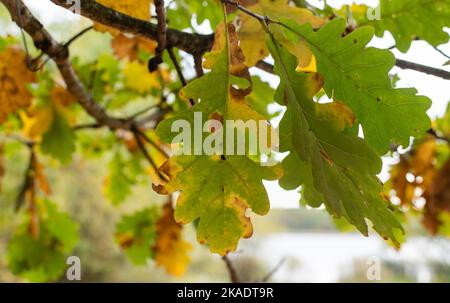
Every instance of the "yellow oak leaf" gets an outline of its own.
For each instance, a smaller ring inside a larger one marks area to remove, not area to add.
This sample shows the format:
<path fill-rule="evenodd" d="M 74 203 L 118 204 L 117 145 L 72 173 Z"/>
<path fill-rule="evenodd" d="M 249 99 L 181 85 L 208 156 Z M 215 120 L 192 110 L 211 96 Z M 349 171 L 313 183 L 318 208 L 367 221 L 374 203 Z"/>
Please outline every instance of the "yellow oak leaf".
<path fill-rule="evenodd" d="M 400 199 L 401 205 L 410 205 L 414 197 L 415 185 L 409 182 L 406 177 L 410 171 L 410 167 L 408 159 L 402 157 L 397 165 L 393 166 L 391 170 L 391 177 L 390 182 L 392 187 L 395 191 L 397 197 Z"/>
<path fill-rule="evenodd" d="M 140 93 L 144 93 L 149 92 L 152 88 L 159 89 L 161 88 L 160 77 L 159 71 L 151 73 L 148 70 L 146 65 L 141 62 L 134 61 L 132 62 L 128 62 L 125 67 L 123 72 L 125 77 L 125 84 L 130 88 Z M 167 80 L 167 76 L 163 72 L 161 73 L 163 81 Z"/>
<path fill-rule="evenodd" d="M 119 34 L 113 38 L 111 44 L 114 53 L 117 58 L 122 59 L 127 58 L 131 61 L 138 59 L 139 50 L 144 50 L 152 54 L 154 53 L 157 46 L 157 44 L 155 41 L 142 38 L 137 36 L 129 37 L 123 34 Z"/>
<path fill-rule="evenodd" d="M 32 109 L 25 112 L 21 112 L 20 115 L 23 124 L 22 131 L 23 135 L 27 138 L 31 140 L 36 140 L 40 139 L 43 134 L 49 129 L 53 121 L 54 117 L 54 113 L 52 107 L 48 105 L 44 105 Z"/>
<path fill-rule="evenodd" d="M 26 57 L 23 51 L 15 47 L 9 47 L 0 54 L 0 123 L 4 122 L 9 114 L 17 112 L 21 108 L 25 108 L 31 105 L 32 96 L 27 88 L 27 84 L 37 81 L 36 80 L 35 74 L 28 69 L 26 65 Z"/>
<path fill-rule="evenodd" d="M 420 176 L 426 172 L 430 168 L 434 167 L 434 161 L 436 154 L 436 150 L 437 146 L 436 139 L 429 137 L 422 142 L 414 151 L 413 158 L 411 165 L 411 170 L 416 176 Z"/>
<path fill-rule="evenodd" d="M 240 26 L 238 31 L 239 35 L 240 45 L 244 54 L 246 59 L 245 64 L 248 66 L 253 66 L 259 61 L 268 56 L 269 52 L 266 43 L 266 34 L 259 21 L 253 17 L 241 12 L 239 15 Z M 313 28 L 319 28 L 325 23 L 325 19 L 316 16 L 309 10 L 289 5 L 287 0 L 260 0 L 258 3 L 248 6 L 248 9 L 253 12 L 270 18 L 276 20 L 280 20 L 286 18 L 293 20 L 300 24 L 310 23 Z M 299 60 L 299 69 L 302 71 L 311 71 L 315 72 L 315 61 L 313 61 L 313 56 L 305 41 L 300 41 L 294 44 L 281 35 L 276 39 L 287 47 L 289 51 L 296 55 Z"/>
<path fill-rule="evenodd" d="M 153 0 L 120 0 L 122 1 L 114 0 L 97 0 L 96 2 L 115 10 L 141 20 L 149 21 L 151 17 L 150 10 L 150 6 Z M 94 26 L 95 30 L 102 32 L 109 32 L 115 36 L 121 33 L 119 30 L 103 25 L 99 23 L 95 23 Z"/>
<path fill-rule="evenodd" d="M 182 226 L 175 221 L 174 216 L 174 211 L 172 205 L 172 201 L 169 201 L 163 208 L 163 214 L 156 224 L 156 235 L 157 233 L 156 243 L 154 247 L 156 264 L 165 268 L 168 273 L 178 277 L 182 276 L 185 272 L 191 260 L 188 253 L 192 248 L 191 244 L 183 240 L 182 233 Z"/>

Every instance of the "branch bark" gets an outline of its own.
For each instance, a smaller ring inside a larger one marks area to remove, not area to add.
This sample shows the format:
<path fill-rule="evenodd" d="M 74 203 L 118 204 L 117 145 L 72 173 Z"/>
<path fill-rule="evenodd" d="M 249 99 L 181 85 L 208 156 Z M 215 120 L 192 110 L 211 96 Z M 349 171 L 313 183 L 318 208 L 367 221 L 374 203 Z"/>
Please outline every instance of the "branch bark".
<path fill-rule="evenodd" d="M 396 59 L 396 66 L 403 69 L 409 69 L 420 72 L 436 76 L 446 80 L 450 80 L 450 72 L 444 70 L 431 67 L 411 62 L 399 59 Z M 268 73 L 274 74 L 274 69 L 273 65 L 264 61 L 260 61 L 254 66 Z"/>
<path fill-rule="evenodd" d="M 439 77 L 443 79 L 450 80 L 450 72 L 440 69 L 427 66 L 407 61 L 399 59 L 396 59 L 396 66 L 403 69 L 408 69 L 413 70 L 432 75 Z"/>
<path fill-rule="evenodd" d="M 134 18 L 130 16 L 116 11 L 100 4 L 93 0 L 82 0 L 80 14 L 83 16 L 101 24 L 115 28 L 125 33 L 134 34 L 157 41 L 159 33 L 158 29 L 158 25 L 142 20 Z M 175 47 L 191 54 L 204 53 L 211 49 L 214 38 L 214 34 L 208 35 L 204 35 L 193 33 L 186 33 L 175 29 L 167 28 L 166 34 L 167 42 L 167 46 Z M 50 0 L 57 5 L 69 9 L 71 6 L 70 2 L 63 0 Z"/>

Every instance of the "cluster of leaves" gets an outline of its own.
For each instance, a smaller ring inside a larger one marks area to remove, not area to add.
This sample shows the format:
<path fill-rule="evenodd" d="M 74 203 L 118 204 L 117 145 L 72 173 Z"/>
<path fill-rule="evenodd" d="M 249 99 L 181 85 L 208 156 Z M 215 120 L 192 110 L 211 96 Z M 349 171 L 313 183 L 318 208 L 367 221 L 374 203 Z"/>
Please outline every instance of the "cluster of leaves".
<path fill-rule="evenodd" d="M 448 235 L 450 224 L 450 146 L 448 138 L 450 137 L 450 106 L 445 115 L 434 122 L 433 134 L 428 134 L 416 139 L 409 152 L 400 156 L 399 162 L 393 166 L 390 173 L 391 177 L 387 185 L 387 190 L 392 190 L 391 195 L 397 198 L 401 206 L 412 213 L 416 213 L 422 216 L 422 223 L 428 229 L 431 234 L 435 234 Z"/>
<path fill-rule="evenodd" d="M 15 235 L 10 239 L 7 256 L 10 269 L 14 273 L 32 281 L 41 282 L 58 279 L 66 270 L 66 257 L 72 251 L 79 239 L 78 233 L 79 227 L 66 213 L 59 212 L 56 205 L 52 202 L 46 199 L 36 201 L 36 210 L 30 209 L 30 212 L 26 214 L 24 221 L 17 229 Z"/>
<path fill-rule="evenodd" d="M 188 253 L 191 249 L 191 245 L 182 239 L 182 226 L 174 220 L 173 210 L 171 200 L 163 206 L 162 212 L 158 207 L 147 208 L 128 216 L 124 216 L 117 226 L 116 237 L 118 243 L 124 250 L 132 262 L 137 265 L 146 264 L 149 260 L 153 259 L 157 265 L 164 267 L 168 273 L 177 276 L 182 276 L 186 270 L 190 260 Z"/>
<path fill-rule="evenodd" d="M 209 72 L 190 81 L 183 88 L 177 60 L 187 66 L 186 54 L 176 53 L 175 60 L 166 54 L 157 71 L 149 73 L 146 62 L 155 52 L 158 42 L 122 33 L 116 29 L 95 23 L 95 38 L 106 41 L 108 50 L 98 55 L 94 62 L 71 57 L 73 67 L 89 93 L 108 114 L 127 119 L 150 113 L 158 114 L 158 118 L 133 131 L 123 130 L 105 131 L 84 111 L 68 91 L 53 65 L 49 64 L 35 74 L 27 68 L 26 55 L 13 38 L 0 38 L 0 131 L 7 136 L 19 136 L 32 155 L 18 202 L 27 210 L 24 221 L 9 244 L 8 260 L 13 272 L 33 281 L 56 280 L 62 272 L 65 257 L 76 245 L 78 226 L 44 197 L 52 194 L 36 156 L 42 154 L 63 165 L 70 163 L 75 152 L 87 157 L 109 157 L 108 173 L 103 182 L 105 195 L 115 205 L 123 204 L 136 185 L 152 185 L 157 193 L 168 195 L 181 191 L 176 203 L 170 200 L 163 208 L 153 205 L 122 218 L 117 225 L 116 241 L 134 264 L 142 265 L 152 260 L 175 276 L 183 275 L 189 262 L 190 245 L 182 238 L 182 225 L 194 222 L 199 242 L 208 245 L 212 252 L 224 255 L 236 249 L 241 238 L 252 236 L 251 213 L 266 215 L 271 206 L 262 180 L 277 180 L 285 190 L 301 189 L 303 204 L 318 208 L 323 205 L 333 217 L 342 218 L 367 236 L 371 228 L 399 247 L 403 230 L 395 215 L 407 206 L 415 209 L 419 196 L 425 197 L 424 221 L 433 234 L 441 227 L 449 210 L 449 146 L 434 137 L 422 137 L 431 124 L 426 114 L 431 102 L 412 88 L 393 88 L 389 73 L 396 61 L 390 51 L 367 46 L 375 34 L 380 35 L 387 29 L 394 35 L 399 51 L 407 51 L 414 39 L 424 39 L 434 46 L 447 42 L 449 37 L 443 30 L 450 20 L 450 5 L 447 0 L 381 1 L 381 21 L 367 20 L 367 6 L 356 5 L 335 9 L 325 5 L 324 10 L 309 6 L 303 1 L 273 0 L 246 0 L 225 4 L 217 0 L 194 1 L 174 0 L 167 7 L 168 26 L 192 32 L 206 21 L 216 30 L 212 50 L 203 55 L 203 68 Z M 280 122 L 280 150 L 288 155 L 276 166 L 265 166 L 265 155 L 251 156 L 247 147 L 242 155 L 224 155 L 223 151 L 236 148 L 218 140 L 228 130 L 211 127 L 202 139 L 215 138 L 210 142 L 217 154 L 169 156 L 168 147 L 175 135 L 171 130 L 173 122 L 180 119 L 193 123 L 195 113 L 201 112 L 204 118 L 220 122 L 228 120 L 262 121 L 269 126 L 275 114 L 268 109 L 275 104 L 285 109 Z M 400 199 L 402 209 L 391 203 L 377 174 L 381 172 L 381 158 L 393 146 L 409 147 L 411 137 L 418 137 L 410 154 L 401 157 L 400 163 L 394 167 L 389 185 Z M 141 20 L 152 20 L 150 0 L 98 0 L 101 4 Z M 250 70 L 266 58 L 274 59 L 274 72 L 281 82 L 275 90 Z M 449 138 L 448 115 L 435 123 L 441 136 Z M 0 179 L 4 172 L 1 147 L 10 141 L 0 142 Z M 327 96 L 332 102 L 322 102 Z M 416 196 L 416 188 L 423 190 Z"/>

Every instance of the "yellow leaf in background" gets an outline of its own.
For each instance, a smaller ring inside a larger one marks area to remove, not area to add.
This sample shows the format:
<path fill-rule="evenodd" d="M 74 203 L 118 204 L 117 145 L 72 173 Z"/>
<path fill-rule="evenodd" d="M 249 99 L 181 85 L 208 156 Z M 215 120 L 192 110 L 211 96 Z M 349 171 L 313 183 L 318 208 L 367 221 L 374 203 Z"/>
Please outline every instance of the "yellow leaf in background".
<path fill-rule="evenodd" d="M 139 62 L 134 61 L 132 62 L 128 62 L 125 67 L 123 72 L 125 77 L 125 84 L 130 88 L 138 92 L 143 93 L 149 92 L 152 88 L 159 89 L 161 88 L 160 80 L 158 71 L 151 73 L 148 70 L 146 64 Z"/>
<path fill-rule="evenodd" d="M 150 21 L 151 16 L 150 11 L 151 0 L 97 0 L 96 2 L 115 10 L 141 20 Z M 95 30 L 102 32 L 110 32 L 113 36 L 117 35 L 121 32 L 111 27 L 109 27 L 95 22 L 94 26 Z"/>
<path fill-rule="evenodd" d="M 27 84 L 37 81 L 36 80 L 35 74 L 28 70 L 26 63 L 26 57 L 23 51 L 15 47 L 9 47 L 0 54 L 0 123 L 4 122 L 9 114 L 14 113 L 19 109 L 29 107 L 33 97 L 27 88 Z"/>
<path fill-rule="evenodd" d="M 2 187 L 1 182 L 3 177 L 5 173 L 5 171 L 3 155 L 4 150 L 3 149 L 3 145 L 4 144 L 0 143 L 0 192 L 2 191 Z"/>
<path fill-rule="evenodd" d="M 30 110 L 26 113 L 21 111 L 20 115 L 23 125 L 22 132 L 25 137 L 31 140 L 36 140 L 40 139 L 43 134 L 49 129 L 53 121 L 54 117 L 54 111 L 51 105 L 44 105 Z"/>
<path fill-rule="evenodd" d="M 36 159 L 33 164 L 34 167 L 35 177 L 38 183 L 40 188 L 44 194 L 49 195 L 51 194 L 51 188 L 46 176 L 44 172 L 44 168 L 42 164 L 40 164 Z"/>
<path fill-rule="evenodd" d="M 163 207 L 163 214 L 156 224 L 156 230 L 157 236 L 156 243 L 154 248 L 155 252 L 155 260 L 156 264 L 165 268 L 168 273 L 178 277 L 182 276 L 186 271 L 191 260 L 188 253 L 192 248 L 191 244 L 183 240 L 182 233 L 182 226 L 175 221 L 174 216 L 174 211 L 172 205 L 172 200 Z"/>
<path fill-rule="evenodd" d="M 258 20 L 244 13 L 240 13 L 239 16 L 240 23 L 238 32 L 239 34 L 240 45 L 244 53 L 246 59 L 245 64 L 250 67 L 255 65 L 259 61 L 268 56 L 269 52 L 266 43 L 266 34 Z M 318 28 L 325 23 L 325 19 L 316 16 L 308 10 L 289 5 L 287 0 L 260 0 L 259 3 L 249 6 L 248 9 L 258 14 L 263 15 L 275 20 L 286 18 L 293 20 L 300 24 L 310 23 L 313 28 Z M 306 42 L 302 41 L 294 44 L 281 36 L 276 38 L 287 47 L 289 51 L 296 55 L 299 60 L 299 69 L 305 68 L 305 71 L 311 71 L 315 72 L 315 68 L 313 68 L 312 53 L 308 48 Z"/>
<path fill-rule="evenodd" d="M 399 163 L 392 167 L 391 172 L 391 177 L 390 181 L 392 188 L 396 191 L 396 196 L 400 199 L 401 205 L 406 206 L 411 204 L 414 198 L 415 185 L 407 181 L 407 175 L 410 171 L 410 166 L 409 162 L 405 157 L 401 157 Z"/>
<path fill-rule="evenodd" d="M 122 59 L 127 58 L 131 61 L 138 59 L 139 50 L 144 50 L 152 54 L 154 53 L 157 46 L 157 42 L 139 37 L 136 36 L 132 37 L 128 37 L 122 34 L 119 34 L 113 38 L 111 43 L 113 51 L 117 58 Z"/>
<path fill-rule="evenodd" d="M 59 105 L 66 107 L 70 105 L 76 101 L 72 94 L 64 88 L 60 86 L 54 86 L 54 87 L 51 92 L 51 98 L 54 103 L 54 104 Z"/>
<path fill-rule="evenodd" d="M 411 167 L 412 171 L 416 176 L 420 176 L 425 173 L 428 169 L 433 168 L 434 165 L 433 160 L 435 159 L 436 147 L 436 139 L 429 137 L 422 142 L 414 151 L 414 155 Z"/>

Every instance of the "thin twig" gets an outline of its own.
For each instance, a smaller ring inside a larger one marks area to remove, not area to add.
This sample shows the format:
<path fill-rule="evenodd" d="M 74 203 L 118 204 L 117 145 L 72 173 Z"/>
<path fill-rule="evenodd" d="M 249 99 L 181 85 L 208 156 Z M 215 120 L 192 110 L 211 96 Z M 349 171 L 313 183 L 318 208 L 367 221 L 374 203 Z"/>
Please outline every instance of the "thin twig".
<path fill-rule="evenodd" d="M 226 255 L 222 257 L 227 267 L 229 273 L 230 279 L 232 283 L 239 283 L 241 282 L 239 277 L 228 255 Z"/>
<path fill-rule="evenodd" d="M 156 108 L 161 104 L 154 104 L 147 106 L 148 107 L 142 109 L 131 115 L 128 119 L 129 120 L 133 120 L 138 117 L 146 113 L 152 109 Z"/>
<path fill-rule="evenodd" d="M 36 157 L 32 146 L 28 146 L 30 153 L 29 161 L 22 184 L 20 188 L 18 196 L 16 198 L 14 207 L 16 212 L 20 210 L 23 205 L 24 205 L 26 197 L 26 194 L 29 189 L 34 187 L 35 175 L 35 157 Z"/>
<path fill-rule="evenodd" d="M 179 77 L 183 87 L 187 85 L 187 82 L 184 76 L 180 65 L 177 59 L 173 50 L 174 49 L 170 47 L 167 49 L 171 60 L 173 63 L 177 73 Z M 192 106 L 196 103 L 195 102 L 192 98 L 189 98 L 189 105 Z"/>
<path fill-rule="evenodd" d="M 433 46 L 434 49 L 442 55 L 448 59 L 450 59 L 450 56 L 448 55 L 437 47 Z"/>
<path fill-rule="evenodd" d="M 146 133 L 138 129 L 136 129 L 136 132 L 148 143 L 153 146 L 156 150 L 167 158 L 169 158 L 170 157 L 166 151 L 159 146 L 159 144 L 158 144 L 145 134 Z"/>
<path fill-rule="evenodd" d="M 187 83 L 182 71 L 182 70 L 174 52 L 172 47 L 169 47 L 167 50 L 170 58 L 173 63 L 179 78 L 183 86 L 183 87 L 187 85 Z"/>
<path fill-rule="evenodd" d="M 447 142 L 448 143 L 450 143 L 450 138 L 445 137 L 438 135 L 436 131 L 434 129 L 430 129 L 426 132 L 429 134 L 435 138 L 435 139 Z"/>
<path fill-rule="evenodd" d="M 164 180 L 168 181 L 166 176 L 161 173 L 158 169 L 158 167 L 148 152 L 143 141 L 142 140 L 141 135 L 138 129 L 139 128 L 133 128 L 132 131 L 139 148 L 146 159 L 161 179 Z"/>
<path fill-rule="evenodd" d="M 94 28 L 93 25 L 82 30 L 78 33 L 76 34 L 65 43 L 64 44 L 65 47 L 67 47 L 73 43 L 76 40 L 82 36 L 86 33 Z"/>
<path fill-rule="evenodd" d="M 267 23 L 265 24 L 271 23 L 280 24 L 280 22 L 272 19 L 267 16 L 264 16 L 256 13 L 248 9 L 235 1 L 229 0 L 222 0 L 223 3 L 234 6 L 238 9 L 244 13 L 257 19 L 262 22 Z"/>
<path fill-rule="evenodd" d="M 105 126 L 97 123 L 91 123 L 89 124 L 83 124 L 77 125 L 72 128 L 73 131 L 77 131 L 87 129 L 96 129 L 104 127 Z"/>
<path fill-rule="evenodd" d="M 283 257 L 283 259 L 281 259 L 277 265 L 262 279 L 262 282 L 267 282 L 282 266 L 285 262 L 286 261 Z"/>

